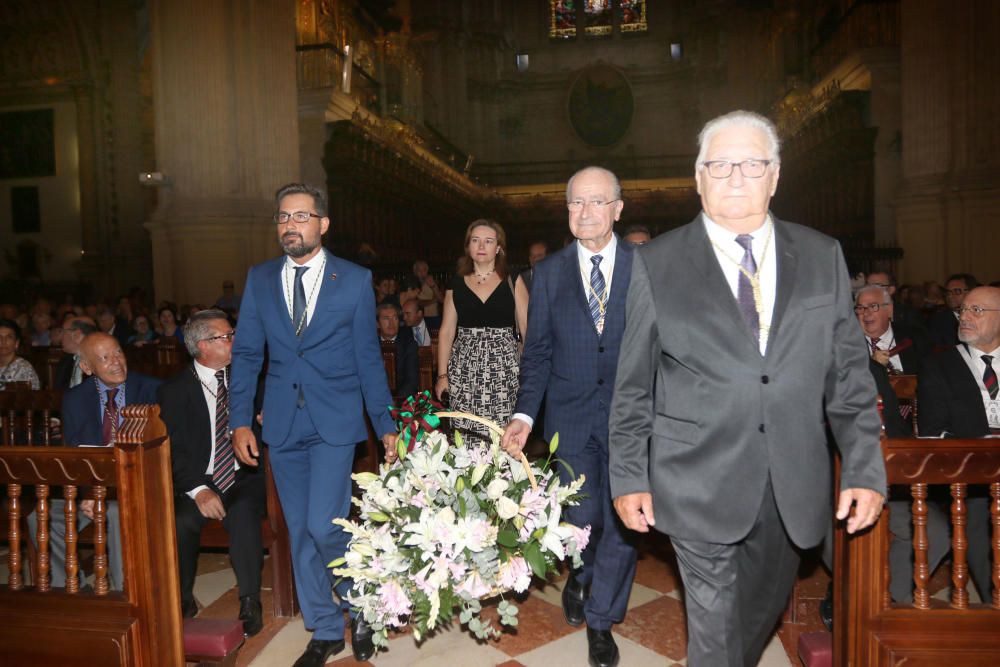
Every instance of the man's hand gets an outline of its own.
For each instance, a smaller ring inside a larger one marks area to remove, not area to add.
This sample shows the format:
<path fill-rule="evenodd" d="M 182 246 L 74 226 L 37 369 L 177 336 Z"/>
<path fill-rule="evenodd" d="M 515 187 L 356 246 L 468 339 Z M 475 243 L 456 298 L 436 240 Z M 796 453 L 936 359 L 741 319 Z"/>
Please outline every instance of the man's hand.
<path fill-rule="evenodd" d="M 396 445 L 398 434 L 396 433 L 388 433 L 383 435 L 381 439 L 385 449 L 385 459 L 387 463 L 392 464 L 397 460 L 398 456 Z"/>
<path fill-rule="evenodd" d="M 93 509 L 95 502 L 93 499 L 88 499 L 80 501 L 79 506 L 79 510 L 86 516 L 93 521 L 94 517 Z"/>
<path fill-rule="evenodd" d="M 201 514 L 207 518 L 221 520 L 224 518 L 226 513 L 220 497 L 212 490 L 206 488 L 196 494 L 195 501 Z"/>
<path fill-rule="evenodd" d="M 529 435 L 531 430 L 527 423 L 520 419 L 511 419 L 507 425 L 503 434 L 501 442 L 502 448 L 512 456 L 517 457 L 521 452 L 526 444 Z"/>
<path fill-rule="evenodd" d="M 890 355 L 888 350 L 877 349 L 871 356 L 873 360 L 885 367 L 888 367 Z"/>
<path fill-rule="evenodd" d="M 234 430 L 232 438 L 234 450 L 241 463 L 253 467 L 258 466 L 258 460 L 259 452 L 255 437 L 250 427 L 239 427 Z"/>
<path fill-rule="evenodd" d="M 620 496 L 614 499 L 613 504 L 619 516 L 627 528 L 642 533 L 650 532 L 650 527 L 655 525 L 653 510 L 652 495 L 648 492 L 638 492 Z"/>
<path fill-rule="evenodd" d="M 858 532 L 874 524 L 881 512 L 884 501 L 883 496 L 876 491 L 864 488 L 848 488 L 841 491 L 836 516 L 838 520 L 848 519 L 847 524 L 847 533 L 852 534 Z M 853 516 L 849 516 L 852 504 L 856 507 Z"/>

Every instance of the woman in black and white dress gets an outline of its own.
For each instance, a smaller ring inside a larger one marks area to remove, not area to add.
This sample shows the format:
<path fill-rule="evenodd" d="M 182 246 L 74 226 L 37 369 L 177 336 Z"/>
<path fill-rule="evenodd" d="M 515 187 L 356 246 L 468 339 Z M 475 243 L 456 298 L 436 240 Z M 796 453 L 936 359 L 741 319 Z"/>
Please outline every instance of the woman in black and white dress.
<path fill-rule="evenodd" d="M 482 219 L 470 223 L 465 236 L 465 254 L 459 261 L 457 273 L 446 291 L 438 347 L 438 375 L 434 390 L 440 400 L 444 393 L 450 394 L 450 408 L 489 418 L 503 426 L 512 415 L 518 391 L 519 350 L 516 332 L 525 333 L 527 324 L 527 291 L 520 282 L 516 288 L 507 271 L 505 234 L 502 227 L 494 221 Z M 465 420 L 456 420 L 453 426 L 465 436 L 478 436 L 481 441 L 489 442 L 489 432 L 479 424 Z"/>

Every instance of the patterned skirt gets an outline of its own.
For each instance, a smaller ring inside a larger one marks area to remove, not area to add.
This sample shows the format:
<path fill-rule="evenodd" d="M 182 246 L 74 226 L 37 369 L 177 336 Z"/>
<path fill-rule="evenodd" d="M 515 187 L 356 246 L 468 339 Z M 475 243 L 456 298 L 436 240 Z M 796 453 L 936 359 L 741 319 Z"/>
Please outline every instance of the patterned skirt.
<path fill-rule="evenodd" d="M 513 328 L 473 328 L 459 327 L 448 365 L 448 377 L 451 409 L 467 412 L 491 419 L 503 427 L 513 413 L 519 386 L 518 379 L 519 366 L 517 345 Z M 461 431 L 463 437 L 481 443 L 490 443 L 489 429 L 472 421 L 455 419 L 452 423 L 452 429 Z"/>

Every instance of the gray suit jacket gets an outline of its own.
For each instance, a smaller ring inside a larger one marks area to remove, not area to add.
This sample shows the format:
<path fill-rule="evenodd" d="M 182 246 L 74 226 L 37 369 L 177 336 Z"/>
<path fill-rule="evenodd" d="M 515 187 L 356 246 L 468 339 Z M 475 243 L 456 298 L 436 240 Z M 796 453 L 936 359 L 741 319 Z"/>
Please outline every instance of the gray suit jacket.
<path fill-rule="evenodd" d="M 853 312 L 848 273 L 838 242 L 807 227 L 776 220 L 772 252 L 777 252 L 777 291 L 766 355 L 761 357 L 757 342 L 745 325 L 699 216 L 692 223 L 663 235 L 637 250 L 626 308 L 626 329 L 622 343 L 610 420 L 610 483 L 613 497 L 635 492 L 652 492 L 657 529 L 676 537 L 718 543 L 734 543 L 746 537 L 755 521 L 769 477 L 781 516 L 791 540 L 805 548 L 822 541 L 832 513 L 830 457 L 824 430 L 824 416 L 843 455 L 842 487 L 865 487 L 885 494 L 886 478 L 880 447 L 875 385 L 868 370 L 868 349 Z"/>

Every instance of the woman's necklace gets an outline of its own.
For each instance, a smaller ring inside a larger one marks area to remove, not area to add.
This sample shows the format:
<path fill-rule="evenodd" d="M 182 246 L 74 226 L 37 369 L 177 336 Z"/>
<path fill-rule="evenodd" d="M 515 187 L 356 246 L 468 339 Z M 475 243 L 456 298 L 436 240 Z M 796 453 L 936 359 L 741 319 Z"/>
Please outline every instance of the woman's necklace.
<path fill-rule="evenodd" d="M 773 231 L 773 223 L 768 219 L 768 232 L 763 249 L 760 262 L 757 266 L 757 270 L 752 274 L 737 261 L 725 250 L 710 238 L 712 245 L 727 259 L 737 267 L 742 274 L 746 276 L 751 285 L 755 307 L 758 316 L 759 328 L 759 342 L 765 345 L 769 334 L 770 320 L 764 321 L 764 307 L 760 276 L 763 267 L 765 263 Z"/>
<path fill-rule="evenodd" d="M 477 270 L 474 270 L 475 275 L 477 283 L 477 285 L 481 285 L 485 283 L 488 278 L 495 272 L 495 268 L 485 273 L 481 273 Z"/>

